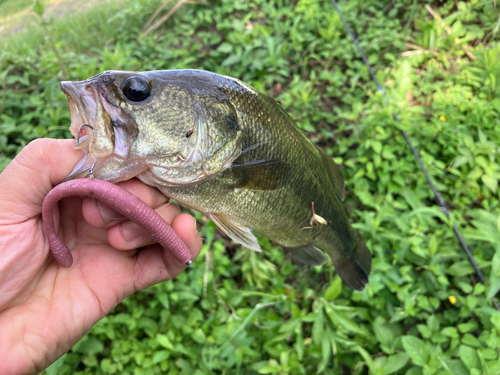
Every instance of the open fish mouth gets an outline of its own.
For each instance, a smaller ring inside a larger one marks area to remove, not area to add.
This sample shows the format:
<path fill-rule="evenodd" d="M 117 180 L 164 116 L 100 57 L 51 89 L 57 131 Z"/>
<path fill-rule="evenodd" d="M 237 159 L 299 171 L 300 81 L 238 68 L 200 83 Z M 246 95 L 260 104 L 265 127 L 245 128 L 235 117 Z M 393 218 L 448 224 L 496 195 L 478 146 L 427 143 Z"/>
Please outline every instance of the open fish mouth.
<path fill-rule="evenodd" d="M 127 135 L 125 124 L 122 118 L 120 109 L 112 105 L 91 85 L 86 81 L 75 82 L 63 81 L 59 86 L 67 97 L 70 109 L 71 121 L 70 131 L 76 140 L 72 148 L 83 150 L 85 154 L 65 180 L 83 178 L 92 174 L 94 169 L 98 169 L 111 155 L 126 159 L 131 147 L 130 139 Z"/>

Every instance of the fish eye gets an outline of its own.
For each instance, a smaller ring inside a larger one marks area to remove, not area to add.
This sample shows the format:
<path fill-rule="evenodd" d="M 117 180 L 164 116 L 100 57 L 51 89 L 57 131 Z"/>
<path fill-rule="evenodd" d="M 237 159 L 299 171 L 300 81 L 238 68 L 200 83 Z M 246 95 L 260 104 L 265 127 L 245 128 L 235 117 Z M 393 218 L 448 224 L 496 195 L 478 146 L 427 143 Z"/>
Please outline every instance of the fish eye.
<path fill-rule="evenodd" d="M 140 76 L 131 76 L 124 80 L 122 86 L 122 90 L 126 98 L 132 101 L 137 102 L 143 101 L 149 97 L 151 92 L 151 85 L 150 81 Z"/>

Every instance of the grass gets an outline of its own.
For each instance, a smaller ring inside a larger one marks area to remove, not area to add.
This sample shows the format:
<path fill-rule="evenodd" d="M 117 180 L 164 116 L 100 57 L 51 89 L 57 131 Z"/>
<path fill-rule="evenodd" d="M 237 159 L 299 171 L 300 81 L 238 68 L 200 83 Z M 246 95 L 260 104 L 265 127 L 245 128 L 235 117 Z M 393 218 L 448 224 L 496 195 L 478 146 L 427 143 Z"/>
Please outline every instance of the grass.
<path fill-rule="evenodd" d="M 4 39 L 16 34 L 18 32 L 36 24 L 37 18 L 32 10 L 33 0 L 2 0 L 0 3 L 0 38 Z M 46 16 L 51 17 L 57 12 L 67 8 L 66 7 L 73 2 L 70 0 L 45 0 L 42 2 L 47 8 Z M 92 1 L 87 2 L 92 4 Z"/>
<path fill-rule="evenodd" d="M 21 29 L 27 21 L 35 19 L 30 10 L 32 0 L 3 0 L 0 4 L 0 38 L 4 38 L 15 33 L 16 30 Z"/>
<path fill-rule="evenodd" d="M 161 1 L 124 0 L 92 8 L 87 13 L 71 15 L 5 40 L 0 59 L 0 171 L 29 140 L 39 137 L 69 137 L 69 110 L 57 83 L 62 79 L 81 80 L 107 69 L 136 70 L 199 68 L 237 77 L 275 98 L 319 146 L 323 147 L 340 165 L 347 183 L 346 209 L 374 256 L 370 285 L 361 293 L 345 288 L 331 265 L 312 268 L 290 263 L 270 241 L 261 238 L 262 255 L 237 247 L 220 234 L 213 224 L 197 214 L 206 242 L 198 260 L 175 280 L 160 284 L 127 298 L 46 373 L 51 374 L 119 373 L 124 374 L 186 373 L 267 374 L 500 374 L 500 316 L 490 301 L 500 288 L 500 240 L 498 183 L 500 179 L 500 133 L 498 4 L 494 1 L 456 2 L 452 0 L 429 4 L 445 25 L 421 3 L 410 0 L 384 1 L 355 0 L 339 3 L 388 94 L 384 99 L 377 90 L 331 4 L 317 0 L 282 1 L 224 1 L 184 5 L 151 35 L 140 36 L 144 24 Z M 408 131 L 425 164 L 452 211 L 451 221 L 442 214 L 400 131 Z M 458 225 L 487 279 L 487 285 L 479 283 L 451 228 L 452 221 Z M 402 120 L 394 122 L 393 110 Z"/>
<path fill-rule="evenodd" d="M 137 1 L 129 0 L 107 0 L 103 1 L 93 0 L 85 1 L 79 0 L 75 1 L 65 0 L 49 0 L 45 5 L 44 20 L 50 24 L 50 35 L 59 42 L 74 48 L 80 52 L 88 51 L 93 47 L 104 44 L 116 35 L 116 31 L 112 29 L 108 21 L 122 10 L 134 5 L 138 7 Z M 29 6 L 13 16 L 13 26 L 22 24 L 23 28 L 15 32 L 7 38 L 0 39 L 4 49 L 20 52 L 24 52 L 28 49 L 43 43 L 46 33 L 41 26 L 40 20 Z M 140 3 L 142 5 L 154 6 L 160 4 L 160 0 L 147 0 Z M 8 22 L 4 34 L 9 34 Z"/>
<path fill-rule="evenodd" d="M 27 10 L 32 5 L 33 1 L 31 0 L 2 0 L 0 3 L 0 10 L 1 18 L 4 19 L 16 13 L 22 12 Z"/>

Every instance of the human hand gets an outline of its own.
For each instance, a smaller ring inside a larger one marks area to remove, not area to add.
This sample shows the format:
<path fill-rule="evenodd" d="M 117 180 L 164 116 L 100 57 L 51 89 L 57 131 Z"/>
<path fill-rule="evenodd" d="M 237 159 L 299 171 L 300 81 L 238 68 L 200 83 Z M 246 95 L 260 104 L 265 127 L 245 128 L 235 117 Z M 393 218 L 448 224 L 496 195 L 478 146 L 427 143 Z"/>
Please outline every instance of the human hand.
<path fill-rule="evenodd" d="M 73 140 L 40 139 L 30 143 L 10 164 L 0 176 L 0 374 L 23 374 L 41 371 L 70 349 L 92 326 L 127 296 L 143 288 L 177 276 L 187 265 L 178 262 L 173 255 L 165 251 L 145 232 L 108 207 L 90 198 L 71 197 L 60 201 L 54 213 L 59 235 L 71 250 L 74 260 L 73 267 L 63 268 L 50 256 L 48 242 L 45 236 L 41 214 L 43 199 L 52 188 L 66 177 L 81 158 L 81 152 L 72 149 Z M 194 259 L 200 251 L 202 243 L 193 216 L 181 214 L 178 205 L 165 203 L 169 200 L 158 191 L 135 179 L 117 184 L 139 197 L 158 212 L 171 226 L 188 247 Z M 152 245 L 139 252 L 136 248 Z"/>

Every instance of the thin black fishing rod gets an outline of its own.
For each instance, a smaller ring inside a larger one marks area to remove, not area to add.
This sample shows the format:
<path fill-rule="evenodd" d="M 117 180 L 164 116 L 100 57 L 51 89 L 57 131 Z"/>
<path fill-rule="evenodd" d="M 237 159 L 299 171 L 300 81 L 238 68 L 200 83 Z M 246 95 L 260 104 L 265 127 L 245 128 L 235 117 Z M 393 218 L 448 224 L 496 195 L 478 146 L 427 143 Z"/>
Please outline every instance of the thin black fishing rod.
<path fill-rule="evenodd" d="M 381 92 L 385 98 L 386 94 L 381 84 L 377 78 L 370 63 L 360 46 L 353 32 L 349 26 L 342 12 L 338 6 L 336 0 L 330 0 L 339 15 L 344 26 L 347 32 L 351 38 L 355 46 L 363 61 L 368 69 L 370 74 L 377 86 L 377 90 Z M 405 130 L 401 130 L 403 135 L 409 146 L 428 182 L 440 206 L 441 211 L 450 219 L 450 213 L 445 204 L 440 193 L 434 184 L 420 157 L 418 150 L 414 146 L 408 134 Z M 454 222 L 453 227 L 455 233 L 475 270 L 482 284 L 486 284 L 485 278 L 481 270 L 477 264 L 458 227 Z M 492 297 L 493 304 L 495 305 L 496 309 L 500 311 L 500 306 L 495 297 Z M 400 118 L 394 112 L 393 114 L 394 119 L 398 122 L 400 122 Z"/>

